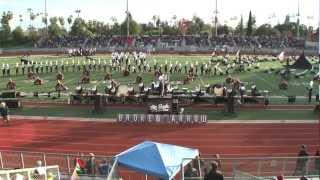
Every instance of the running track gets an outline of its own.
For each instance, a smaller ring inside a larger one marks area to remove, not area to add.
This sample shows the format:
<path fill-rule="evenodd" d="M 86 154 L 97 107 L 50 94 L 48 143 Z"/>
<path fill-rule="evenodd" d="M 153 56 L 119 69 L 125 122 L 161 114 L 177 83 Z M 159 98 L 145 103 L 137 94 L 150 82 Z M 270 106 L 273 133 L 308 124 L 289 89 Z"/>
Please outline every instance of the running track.
<path fill-rule="evenodd" d="M 0 127 L 0 150 L 28 151 L 39 152 L 70 153 L 74 154 L 78 152 L 82 152 L 86 153 L 92 152 L 98 155 L 114 155 L 124 150 L 145 140 L 151 140 L 164 143 L 174 144 L 196 148 L 200 150 L 202 157 L 214 154 L 220 154 L 222 158 L 227 157 L 254 156 L 296 156 L 300 144 L 307 144 L 309 151 L 312 155 L 320 146 L 319 124 L 315 123 L 301 124 L 302 123 L 293 124 L 279 123 L 275 124 L 265 123 L 251 124 L 232 123 L 220 124 L 211 123 L 204 125 L 180 125 L 122 124 L 108 122 L 64 120 L 34 120 L 12 119 L 10 127 Z M 143 175 L 124 170 L 120 175 L 125 179 L 144 179 Z M 241 168 L 245 168 L 248 172 L 255 172 L 257 166 L 255 161 L 244 162 Z M 231 176 L 232 168 L 231 164 L 223 162 L 223 170 L 226 176 Z M 38 157 L 34 157 L 27 162 L 32 166 Z M 266 175 L 274 175 L 275 171 L 269 168 L 263 170 L 271 173 Z M 295 164 L 288 164 L 286 169 L 294 169 Z M 11 159 L 12 163 L 16 166 L 20 163 L 17 160 Z M 61 166 L 62 171 L 67 172 L 66 167 Z"/>
<path fill-rule="evenodd" d="M 267 156 L 283 156 L 294 155 L 298 152 L 300 144 L 306 144 L 310 153 L 313 154 L 320 146 L 319 124 L 314 123 L 302 124 L 288 124 L 284 123 L 272 124 L 242 124 L 238 123 L 216 124 L 212 123 L 204 125 L 161 125 L 139 124 L 135 125 L 125 124 L 119 124 L 108 122 L 99 122 L 40 120 L 21 120 L 13 119 L 10 127 L 0 127 L 0 150 L 8 150 L 23 151 L 71 153 L 82 152 L 87 153 L 92 152 L 99 155 L 114 155 L 128 148 L 145 140 L 151 140 L 159 142 L 186 146 L 199 149 L 202 155 L 215 154 L 227 155 L 256 156 L 260 155 Z"/>

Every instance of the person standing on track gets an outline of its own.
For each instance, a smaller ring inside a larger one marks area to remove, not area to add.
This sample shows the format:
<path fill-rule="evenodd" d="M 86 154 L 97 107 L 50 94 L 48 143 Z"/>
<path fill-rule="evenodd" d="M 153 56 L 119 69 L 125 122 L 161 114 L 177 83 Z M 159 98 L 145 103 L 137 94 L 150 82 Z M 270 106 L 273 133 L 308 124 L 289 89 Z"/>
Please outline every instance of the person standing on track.
<path fill-rule="evenodd" d="M 320 175 L 320 150 L 317 150 L 315 156 L 316 156 L 315 160 L 314 164 L 315 162 L 315 168 L 316 172 Z"/>
<path fill-rule="evenodd" d="M 95 176 L 96 172 L 96 164 L 95 155 L 92 153 L 90 153 L 90 157 L 86 163 L 86 167 L 87 173 L 88 175 Z"/>
<path fill-rule="evenodd" d="M 306 145 L 301 145 L 301 148 L 298 154 L 298 158 L 296 164 L 296 168 L 294 174 L 294 176 L 299 176 L 303 175 L 302 176 L 306 174 L 306 170 L 308 159 L 309 154 L 308 153 L 306 147 L 307 149 Z"/>
<path fill-rule="evenodd" d="M 205 174 L 204 180 L 224 180 L 224 177 L 222 173 L 218 170 L 218 166 L 219 166 L 217 162 L 215 161 L 211 163 L 211 171 L 210 169 L 209 173 Z"/>
<path fill-rule="evenodd" d="M 1 102 L 3 103 L 0 103 L 0 112 L 2 117 L 4 121 L 4 124 L 7 126 L 9 126 L 9 111 L 8 107 L 5 102 Z"/>
<path fill-rule="evenodd" d="M 187 167 L 184 172 L 184 175 L 185 179 L 193 179 L 199 177 L 198 172 L 192 165 L 190 162 L 187 166 Z"/>

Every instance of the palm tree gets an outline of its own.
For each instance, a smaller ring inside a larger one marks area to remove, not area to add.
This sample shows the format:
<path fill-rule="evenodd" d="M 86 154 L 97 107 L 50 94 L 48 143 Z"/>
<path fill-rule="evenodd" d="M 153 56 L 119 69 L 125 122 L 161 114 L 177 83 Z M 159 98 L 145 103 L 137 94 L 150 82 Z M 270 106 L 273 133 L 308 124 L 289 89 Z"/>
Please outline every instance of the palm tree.
<path fill-rule="evenodd" d="M 40 21 L 41 20 L 42 23 L 43 21 L 42 17 L 44 16 L 44 13 L 37 13 L 36 16 L 36 18 L 41 17 Z"/>
<path fill-rule="evenodd" d="M 69 25 L 70 27 L 73 21 L 73 16 L 71 14 L 67 19 L 67 21 Z"/>
<path fill-rule="evenodd" d="M 19 13 L 19 17 L 20 27 L 21 25 L 21 24 L 23 21 L 22 17 L 24 17 L 20 14 Z"/>
<path fill-rule="evenodd" d="M 75 10 L 75 14 L 76 12 L 78 19 L 80 16 L 81 10 L 80 9 L 76 9 L 78 10 Z"/>
<path fill-rule="evenodd" d="M 176 26 L 177 22 L 176 24 L 177 16 L 175 15 L 174 14 L 172 18 L 173 22 L 173 26 Z"/>
<path fill-rule="evenodd" d="M 33 26 L 33 22 L 36 18 L 37 16 L 38 15 L 31 12 L 30 17 L 31 22 L 32 22 L 31 26 Z"/>
<path fill-rule="evenodd" d="M 65 23 L 64 17 L 62 16 L 61 16 L 57 19 L 59 20 L 59 24 L 63 27 L 64 27 Z"/>
<path fill-rule="evenodd" d="M 158 18 L 157 15 L 154 15 L 153 14 L 152 19 L 154 23 L 154 27 L 156 27 L 157 22 Z"/>
<path fill-rule="evenodd" d="M 117 23 L 117 21 L 116 17 L 113 16 L 109 19 L 111 20 L 113 24 Z"/>
<path fill-rule="evenodd" d="M 9 12 L 8 10 L 7 15 L 6 17 L 8 22 L 13 19 L 13 14 L 10 10 Z"/>
<path fill-rule="evenodd" d="M 29 13 L 29 17 L 30 21 L 29 20 L 29 25 L 31 28 L 31 19 L 32 9 L 30 8 L 28 8 L 27 11 Z"/>

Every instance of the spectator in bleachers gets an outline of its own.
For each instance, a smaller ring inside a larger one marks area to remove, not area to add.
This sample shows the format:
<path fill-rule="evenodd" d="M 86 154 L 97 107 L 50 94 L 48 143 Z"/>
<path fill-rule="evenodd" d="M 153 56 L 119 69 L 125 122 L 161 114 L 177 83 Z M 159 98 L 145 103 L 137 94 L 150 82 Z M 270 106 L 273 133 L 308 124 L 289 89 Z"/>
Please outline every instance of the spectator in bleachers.
<path fill-rule="evenodd" d="M 224 180 L 224 176 L 223 175 L 218 169 L 218 163 L 215 161 L 211 163 L 211 169 L 206 175 L 205 173 L 204 180 Z"/>
<path fill-rule="evenodd" d="M 187 166 L 187 168 L 185 170 L 184 175 L 185 179 L 192 179 L 196 177 L 199 177 L 198 172 L 192 165 L 190 162 Z"/>
<path fill-rule="evenodd" d="M 81 153 L 80 157 L 76 157 L 74 160 L 74 171 L 72 175 L 73 176 L 77 176 L 82 175 L 86 173 L 85 170 L 85 163 L 82 158 L 83 157 L 83 153 Z"/>
<path fill-rule="evenodd" d="M 19 173 L 16 174 L 12 177 L 10 178 L 13 180 L 21 180 L 28 179 L 26 177 Z"/>
<path fill-rule="evenodd" d="M 278 176 L 277 175 L 276 180 L 284 180 L 284 176 L 282 175 Z"/>
<path fill-rule="evenodd" d="M 150 36 L 137 36 L 128 38 L 126 37 L 117 36 L 99 35 L 100 36 L 90 37 L 66 36 L 57 37 L 53 38 L 43 38 L 38 41 L 37 47 L 52 48 L 63 48 L 86 47 L 96 47 L 94 48 L 111 47 L 120 48 L 125 47 L 128 43 L 132 46 L 137 47 L 160 47 L 164 48 L 169 47 L 177 47 L 181 46 L 185 43 L 186 46 L 203 47 L 222 47 L 227 46 L 227 47 L 262 48 L 270 48 L 274 49 L 285 48 L 304 48 L 304 40 L 299 40 L 285 37 L 269 36 L 250 37 L 244 36 L 231 36 L 227 35 L 210 38 L 207 36 Z"/>
<path fill-rule="evenodd" d="M 306 168 L 308 160 L 308 158 L 309 154 L 308 154 L 306 145 L 301 145 L 301 146 L 300 150 L 298 154 L 298 158 L 296 164 L 296 170 L 295 168 L 294 176 L 305 175 L 306 173 Z"/>
<path fill-rule="evenodd" d="M 84 156 L 84 154 L 79 152 L 77 157 L 75 157 L 74 162 L 74 166 L 76 166 L 77 162 L 79 162 L 80 160 L 81 164 L 84 164 L 83 158 Z"/>
<path fill-rule="evenodd" d="M 200 175 L 200 170 L 201 172 L 202 175 L 203 173 L 204 172 L 202 168 L 204 167 L 204 162 L 201 158 L 200 159 L 201 155 L 200 153 L 199 156 L 197 156 L 194 160 L 193 158 L 192 164 L 193 162 L 193 166 L 197 171 L 198 175 Z M 200 162 L 200 166 L 199 165 Z M 200 167 L 200 169 L 198 168 Z"/>
<path fill-rule="evenodd" d="M 43 167 L 42 162 L 43 161 L 39 160 L 35 163 L 37 164 L 36 167 L 35 171 L 34 172 L 34 176 L 35 180 L 36 178 L 40 178 L 44 176 L 45 176 L 46 172 L 46 169 Z"/>
<path fill-rule="evenodd" d="M 107 164 L 107 160 L 103 159 L 105 160 L 101 160 L 103 161 L 100 163 L 98 168 L 100 175 L 107 176 L 109 171 L 109 167 L 110 169 L 108 162 Z"/>
<path fill-rule="evenodd" d="M 55 180 L 56 179 L 56 175 L 55 175 L 51 172 L 49 172 L 47 176 L 47 180 Z"/>
<path fill-rule="evenodd" d="M 96 166 L 95 155 L 92 153 L 90 153 L 90 156 L 87 162 L 86 161 L 86 166 L 87 174 L 90 175 L 95 176 L 96 172 Z"/>

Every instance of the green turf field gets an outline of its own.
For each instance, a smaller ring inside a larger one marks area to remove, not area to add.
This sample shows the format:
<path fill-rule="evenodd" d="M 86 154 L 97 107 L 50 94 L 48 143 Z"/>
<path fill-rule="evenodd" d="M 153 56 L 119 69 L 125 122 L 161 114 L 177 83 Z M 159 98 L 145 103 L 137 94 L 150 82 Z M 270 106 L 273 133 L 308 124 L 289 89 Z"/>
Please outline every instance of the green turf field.
<path fill-rule="evenodd" d="M 233 77 L 239 78 L 242 82 L 247 82 L 247 89 L 250 89 L 251 83 L 254 82 L 259 90 L 268 90 L 272 93 L 268 95 L 277 96 L 285 96 L 290 95 L 305 96 L 307 92 L 306 87 L 314 74 L 307 72 L 303 77 L 296 79 L 293 74 L 289 82 L 289 89 L 285 91 L 279 89 L 278 85 L 281 77 L 275 72 L 284 67 L 279 61 L 270 61 L 266 62 L 260 62 L 260 68 L 251 70 L 251 72 L 231 73 L 229 74 Z M 44 92 L 53 91 L 56 83 L 56 72 L 40 74 L 39 76 L 44 80 L 44 85 L 40 86 L 35 86 L 32 81 L 28 80 L 26 76 L 19 75 L 15 77 L 15 66 L 17 62 L 20 62 L 20 57 L 0 57 L 0 67 L 2 63 L 6 64 L 10 64 L 11 70 L 11 78 L 17 82 L 17 91 L 30 92 Z M 183 65 L 186 63 L 190 64 L 203 63 L 207 63 L 212 58 L 209 56 L 194 56 L 162 55 L 158 55 L 156 56 L 147 56 L 147 60 L 152 68 L 155 59 L 159 64 L 163 64 L 167 61 L 170 64 L 180 63 Z M 203 86 L 207 84 L 218 83 L 223 83 L 227 75 L 215 75 L 217 76 L 212 75 L 202 75 L 189 85 L 180 85 L 179 88 L 186 87 L 193 90 L 198 85 Z M 63 56 L 31 56 L 29 59 L 35 62 L 58 61 L 59 63 L 62 59 L 66 63 L 67 61 L 71 65 L 73 59 L 76 63 L 79 59 L 81 63 L 86 59 L 83 57 L 78 57 L 70 58 Z M 73 92 L 81 76 L 81 72 L 71 72 L 72 68 L 70 67 L 68 72 L 63 72 L 65 79 L 65 85 L 69 88 L 69 92 Z M 90 87 L 97 86 L 99 92 L 103 92 L 106 85 L 103 83 L 105 72 L 101 71 L 96 71 L 91 73 L 91 84 L 85 86 Z M 136 74 L 132 73 L 128 77 L 124 77 L 121 72 L 117 72 L 113 71 L 112 75 L 115 80 L 123 84 L 133 83 L 136 77 L 139 73 Z M 154 72 L 141 74 L 147 87 L 154 80 Z M 174 74 L 170 75 L 170 81 L 182 81 L 185 76 L 184 72 L 181 74 Z M 2 77 L 1 73 L 0 91 L 5 91 L 9 77 Z M 109 63 L 111 58 L 110 54 L 109 55 L 94 56 L 95 59 L 101 59 L 101 63 L 105 60 Z M 276 69 L 270 73 L 263 72 L 271 68 Z M 316 62 L 313 59 L 309 62 Z M 226 67 L 221 66 L 221 70 Z"/>

